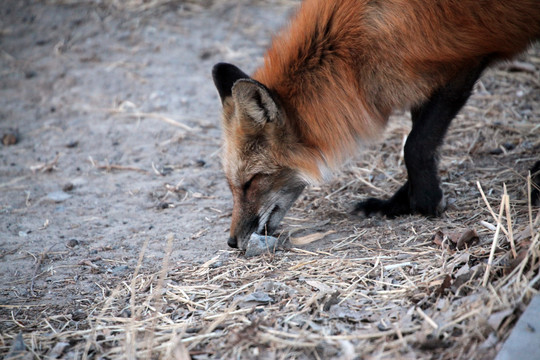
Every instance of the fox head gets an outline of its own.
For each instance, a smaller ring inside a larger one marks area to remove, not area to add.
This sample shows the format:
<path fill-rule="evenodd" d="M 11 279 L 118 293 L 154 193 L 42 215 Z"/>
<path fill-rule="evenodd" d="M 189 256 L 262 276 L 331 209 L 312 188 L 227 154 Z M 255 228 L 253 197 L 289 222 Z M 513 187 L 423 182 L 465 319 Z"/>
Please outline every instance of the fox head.
<path fill-rule="evenodd" d="M 219 63 L 213 67 L 213 79 L 221 99 L 223 111 L 224 148 L 222 161 L 224 170 L 233 198 L 233 209 L 228 246 L 245 249 L 252 233 L 270 235 L 274 232 L 286 213 L 304 189 L 306 182 L 292 157 L 301 152 L 297 136 L 287 121 L 285 112 L 276 95 L 262 84 L 251 78 L 234 65 Z"/>

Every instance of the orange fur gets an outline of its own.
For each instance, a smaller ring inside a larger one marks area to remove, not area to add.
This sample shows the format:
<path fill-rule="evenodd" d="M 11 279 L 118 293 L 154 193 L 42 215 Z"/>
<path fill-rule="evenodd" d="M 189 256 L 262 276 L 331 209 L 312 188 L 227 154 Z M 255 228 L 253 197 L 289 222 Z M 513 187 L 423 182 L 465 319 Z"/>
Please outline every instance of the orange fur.
<path fill-rule="evenodd" d="M 301 153 L 284 153 L 282 161 L 308 172 L 312 178 L 320 179 L 321 160 L 327 166 L 333 167 L 354 150 L 358 140 L 374 137 L 385 124 L 392 111 L 418 105 L 462 69 L 473 66 L 486 57 L 495 60 L 508 59 L 525 50 L 530 43 L 540 37 L 540 3 L 536 0 L 321 0 L 305 0 L 288 27 L 275 38 L 265 57 L 264 65 L 252 76 L 277 95 L 286 115 L 287 123 L 304 147 Z"/>

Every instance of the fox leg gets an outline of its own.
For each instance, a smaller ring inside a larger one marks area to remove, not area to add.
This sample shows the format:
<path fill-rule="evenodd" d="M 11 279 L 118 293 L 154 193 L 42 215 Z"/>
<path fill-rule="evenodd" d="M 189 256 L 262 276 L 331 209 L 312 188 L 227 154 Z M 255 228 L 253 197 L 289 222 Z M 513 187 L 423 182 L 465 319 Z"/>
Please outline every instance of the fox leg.
<path fill-rule="evenodd" d="M 444 210 L 443 195 L 437 174 L 437 150 L 440 145 L 451 122 L 470 96 L 475 83 L 487 65 L 489 61 L 486 59 L 456 76 L 444 86 L 436 90 L 427 101 L 420 105 L 411 109 L 411 114 L 413 125 L 405 145 L 404 152 L 408 178 L 404 185 L 388 200 L 371 198 L 357 204 L 355 209 L 356 213 L 362 211 L 368 216 L 374 213 L 380 213 L 389 217 L 417 213 L 428 216 L 436 216 Z"/>

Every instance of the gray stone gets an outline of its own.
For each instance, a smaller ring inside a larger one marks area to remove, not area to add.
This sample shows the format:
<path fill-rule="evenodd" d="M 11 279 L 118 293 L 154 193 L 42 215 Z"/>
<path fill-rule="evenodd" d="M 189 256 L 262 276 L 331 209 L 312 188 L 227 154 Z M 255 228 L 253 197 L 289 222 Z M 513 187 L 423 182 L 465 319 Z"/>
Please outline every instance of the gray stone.
<path fill-rule="evenodd" d="M 245 302 L 255 302 L 264 304 L 268 304 L 273 302 L 273 300 L 267 293 L 258 291 L 247 295 L 243 298 L 244 303 Z"/>
<path fill-rule="evenodd" d="M 278 244 L 278 240 L 276 237 L 261 235 L 253 233 L 250 238 L 247 245 L 245 256 L 248 257 L 252 257 L 260 255 L 268 252 L 270 253 L 274 253 L 276 248 Z"/>

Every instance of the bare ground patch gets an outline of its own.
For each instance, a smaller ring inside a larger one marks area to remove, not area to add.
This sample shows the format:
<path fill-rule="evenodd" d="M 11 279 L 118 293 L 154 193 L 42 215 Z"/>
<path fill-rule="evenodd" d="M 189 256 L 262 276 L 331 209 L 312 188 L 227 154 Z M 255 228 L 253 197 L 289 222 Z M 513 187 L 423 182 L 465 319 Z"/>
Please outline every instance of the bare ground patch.
<path fill-rule="evenodd" d="M 441 152 L 441 177 L 448 207 L 442 218 L 404 217 L 392 220 L 349 216 L 353 203 L 369 196 L 390 196 L 405 179 L 401 149 L 409 128 L 408 114 L 395 114 L 384 139 L 362 149 L 329 184 L 307 190 L 284 221 L 281 237 L 301 238 L 309 244 L 281 249 L 275 254 L 249 259 L 227 248 L 226 241 L 232 203 L 219 163 L 220 132 L 219 101 L 210 81 L 210 67 L 217 61 L 234 62 L 249 72 L 258 65 L 272 33 L 284 20 L 296 1 L 195 2 L 158 0 L 97 3 L 74 1 L 29 2 L 5 1 L 0 4 L 0 135 L 10 134 L 16 141 L 9 140 L 0 149 L 0 355 L 20 347 L 22 358 L 269 358 L 300 359 L 411 358 L 470 359 L 493 358 L 533 294 L 539 291 L 540 214 L 527 200 L 527 170 L 540 155 L 540 50 L 536 46 L 515 65 L 502 65 L 486 72 L 469 102 L 451 128 Z"/>

